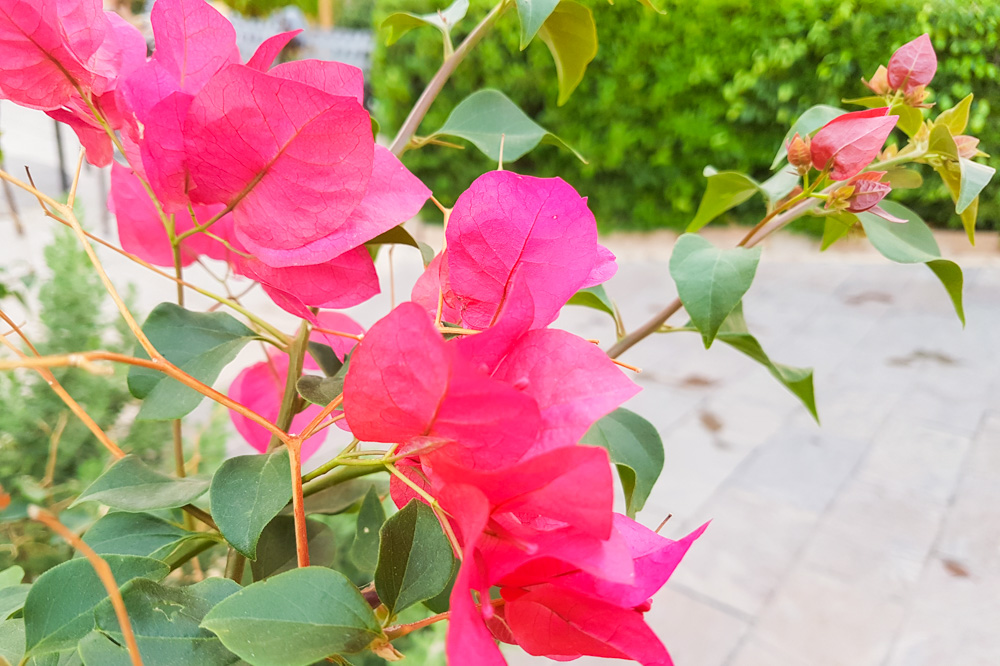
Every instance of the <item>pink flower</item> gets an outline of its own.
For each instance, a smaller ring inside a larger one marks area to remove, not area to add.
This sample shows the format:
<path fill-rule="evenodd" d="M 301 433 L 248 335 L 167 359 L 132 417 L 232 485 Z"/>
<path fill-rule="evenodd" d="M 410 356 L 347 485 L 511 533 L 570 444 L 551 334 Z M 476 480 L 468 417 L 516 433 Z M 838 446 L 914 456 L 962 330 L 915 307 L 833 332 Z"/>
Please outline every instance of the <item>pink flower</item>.
<path fill-rule="evenodd" d="M 859 173 L 875 159 L 899 118 L 887 115 L 890 108 L 883 107 L 844 114 L 832 120 L 821 128 L 812 139 L 810 145 L 813 165 L 817 170 L 830 169 L 830 177 L 835 181 L 846 180 Z"/>
<path fill-rule="evenodd" d="M 273 422 L 278 417 L 288 369 L 288 355 L 282 352 L 268 349 L 268 361 L 257 363 L 243 370 L 233 382 L 229 389 L 228 396 Z M 262 426 L 235 412 L 229 411 L 232 421 L 238 432 L 253 448 L 262 453 L 267 452 L 271 434 Z M 290 432 L 300 432 L 323 409 L 318 405 L 310 405 L 293 417 Z M 326 438 L 328 431 L 324 429 L 304 442 L 302 450 L 302 459 L 306 459 L 314 453 Z M 306 369 L 319 369 L 313 360 L 307 356 L 305 364 Z"/>
<path fill-rule="evenodd" d="M 903 45 L 890 58 L 887 70 L 887 82 L 892 90 L 902 89 L 907 92 L 917 87 L 929 84 L 934 77 L 937 67 L 937 59 L 932 43 L 927 33 Z"/>
<path fill-rule="evenodd" d="M 493 324 L 511 293 L 511 282 L 516 271 L 535 297 L 535 317 L 532 328 L 542 327 L 554 321 L 563 305 L 579 289 L 601 283 L 612 277 L 617 268 L 612 253 L 598 244 L 595 220 L 586 203 L 572 187 L 559 178 L 541 179 L 505 171 L 494 171 L 482 175 L 459 197 L 450 216 L 447 231 L 449 286 L 460 308 L 463 322 L 472 328 L 483 329 Z"/>

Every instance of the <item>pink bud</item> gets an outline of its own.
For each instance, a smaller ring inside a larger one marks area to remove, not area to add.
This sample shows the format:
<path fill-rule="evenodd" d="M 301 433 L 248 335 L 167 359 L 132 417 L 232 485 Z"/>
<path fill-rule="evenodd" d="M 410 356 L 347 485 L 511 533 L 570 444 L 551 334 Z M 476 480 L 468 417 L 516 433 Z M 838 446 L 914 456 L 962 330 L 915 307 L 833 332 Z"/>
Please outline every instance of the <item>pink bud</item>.
<path fill-rule="evenodd" d="M 961 158 L 970 159 L 974 158 L 979 153 L 978 146 L 980 139 L 969 135 L 959 135 L 954 137 L 955 143 Z"/>
<path fill-rule="evenodd" d="M 890 89 L 887 76 L 887 69 L 880 64 L 870 81 L 862 79 L 863 83 L 877 95 L 885 95 Z"/>
<path fill-rule="evenodd" d="M 810 138 L 807 136 L 803 138 L 797 132 L 788 143 L 787 147 L 788 161 L 791 166 L 795 167 L 800 175 L 802 175 L 810 170 L 811 164 Z"/>
<path fill-rule="evenodd" d="M 908 91 L 917 86 L 928 84 L 934 77 L 937 67 L 937 58 L 929 37 L 926 33 L 899 48 L 890 59 L 887 72 L 887 79 L 890 87 L 895 90 L 902 89 Z"/>
<path fill-rule="evenodd" d="M 818 131 L 811 141 L 811 153 L 813 166 L 819 170 L 831 169 L 830 177 L 835 181 L 846 180 L 862 171 L 877 156 L 889 134 L 898 121 L 898 116 L 888 116 L 889 107 L 884 107 L 845 114 L 835 118 Z"/>

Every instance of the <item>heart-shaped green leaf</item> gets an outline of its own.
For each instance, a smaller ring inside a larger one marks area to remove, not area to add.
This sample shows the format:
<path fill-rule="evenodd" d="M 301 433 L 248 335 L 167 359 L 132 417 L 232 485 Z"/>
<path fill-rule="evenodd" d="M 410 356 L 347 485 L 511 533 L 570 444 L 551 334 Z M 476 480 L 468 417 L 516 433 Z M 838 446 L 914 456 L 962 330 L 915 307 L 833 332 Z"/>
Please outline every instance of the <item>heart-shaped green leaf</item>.
<path fill-rule="evenodd" d="M 225 461 L 216 473 L 211 483 L 211 506 L 213 517 L 220 531 L 233 548 L 252 560 L 257 557 L 256 549 L 262 530 L 290 501 L 292 490 L 290 462 L 287 449 L 281 449 L 270 454 L 238 456 Z"/>
<path fill-rule="evenodd" d="M 434 513 L 428 506 L 417 500 L 411 500 L 403 509 L 388 519 L 382 527 L 377 567 L 375 573 L 375 585 L 380 599 L 393 614 L 421 601 L 434 597 L 443 590 L 451 578 L 454 556 L 450 545 Z"/>
<path fill-rule="evenodd" d="M 623 408 L 619 408 L 594 423 L 581 440 L 581 444 L 599 446 L 608 450 L 611 463 L 616 464 L 625 494 L 627 516 L 634 518 L 637 511 L 642 509 L 664 465 L 664 453 L 662 439 L 654 426 L 636 413 Z"/>

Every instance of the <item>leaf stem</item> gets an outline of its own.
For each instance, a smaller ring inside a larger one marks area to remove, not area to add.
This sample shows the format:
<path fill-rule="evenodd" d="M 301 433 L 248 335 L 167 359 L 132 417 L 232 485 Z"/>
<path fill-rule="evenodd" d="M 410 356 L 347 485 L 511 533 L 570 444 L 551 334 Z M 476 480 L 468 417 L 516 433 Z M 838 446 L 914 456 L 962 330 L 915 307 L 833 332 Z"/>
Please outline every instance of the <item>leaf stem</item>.
<path fill-rule="evenodd" d="M 510 0 L 501 0 L 467 36 L 455 50 L 444 61 L 416 102 L 390 146 L 390 151 L 398 157 L 405 151 L 421 122 L 450 76 L 461 62 L 491 28 L 496 21 L 510 6 Z"/>
<path fill-rule="evenodd" d="M 284 434 L 288 432 L 296 412 L 296 408 L 300 399 L 296 387 L 298 380 L 301 376 L 309 339 L 309 323 L 303 320 L 297 334 L 288 351 L 289 361 L 284 390 L 278 416 L 275 424 Z M 291 438 L 282 438 L 273 433 L 268 450 L 274 450 L 283 443 L 290 444 Z"/>

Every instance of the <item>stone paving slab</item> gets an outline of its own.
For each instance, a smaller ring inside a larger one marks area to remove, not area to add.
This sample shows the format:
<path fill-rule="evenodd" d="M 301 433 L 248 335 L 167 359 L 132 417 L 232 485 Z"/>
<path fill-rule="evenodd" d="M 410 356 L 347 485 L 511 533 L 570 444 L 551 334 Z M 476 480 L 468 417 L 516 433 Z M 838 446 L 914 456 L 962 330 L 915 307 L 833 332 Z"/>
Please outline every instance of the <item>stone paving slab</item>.
<path fill-rule="evenodd" d="M 708 519 L 713 522 L 647 616 L 681 666 L 990 666 L 1000 664 L 1000 331 L 1000 257 L 996 235 L 984 235 L 973 249 L 957 234 L 938 234 L 940 246 L 965 267 L 968 326 L 963 331 L 940 284 L 925 267 L 892 265 L 854 238 L 819 256 L 811 239 L 783 234 L 768 242 L 755 284 L 746 299 L 746 319 L 766 350 L 779 362 L 814 366 L 822 427 L 759 365 L 721 344 L 706 351 L 696 335 L 664 335 L 630 350 L 624 358 L 644 369 L 635 379 L 644 389 L 628 406 L 656 424 L 664 438 L 667 467 L 639 519 L 651 527 L 673 513 L 663 532 L 675 539 Z M 607 286 L 631 327 L 639 324 L 676 295 L 665 266 L 676 234 L 659 232 L 638 237 L 617 234 L 605 240 L 621 259 L 621 271 Z M 57 192 L 53 128 L 45 118 L 2 102 L 0 124 L 8 169 L 29 163 L 40 188 Z M 28 234 L 17 238 L 0 199 L 0 265 L 37 269 L 53 223 L 40 215 L 30 195 L 17 195 Z M 144 273 L 110 252 L 100 251 L 118 284 L 137 283 L 143 310 L 174 296 L 173 284 Z M 615 332 L 605 315 L 581 308 L 568 308 L 557 325 L 609 344 Z M 87 169 L 80 190 L 90 228 L 113 237 L 101 224 L 102 173 Z M 402 247 L 393 254 L 399 301 L 422 269 L 417 253 Z M 393 298 L 387 292 L 351 312 L 366 326 L 388 312 Z M 247 297 L 247 306 L 280 325 L 294 324 L 258 290 Z M 250 348 L 219 379 L 224 388 L 242 365 L 258 360 L 259 350 Z M 705 231 L 720 246 L 733 245 L 742 231 L 710 228 Z M 415 226 L 413 232 L 422 239 L 439 246 L 439 228 Z M 509 660 L 516 665 L 555 663 L 513 652 Z M 192 281 L 212 281 L 200 268 L 190 268 Z M 68 163 L 77 151 L 66 132 Z M 583 659 L 584 666 L 617 662 Z M 192 295 L 192 308 L 209 304 Z M 331 454 L 343 443 L 330 441 Z"/>

